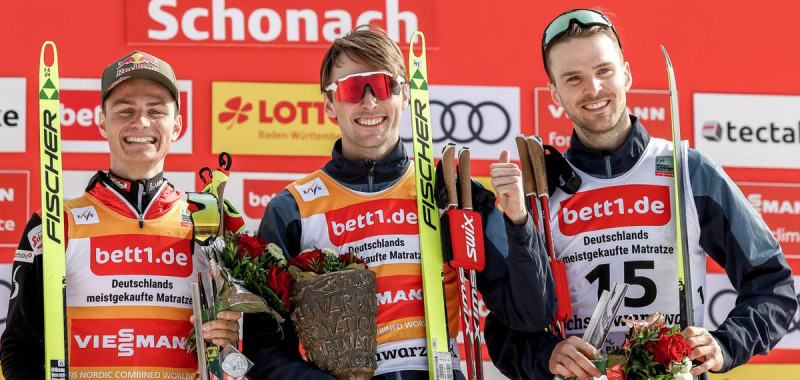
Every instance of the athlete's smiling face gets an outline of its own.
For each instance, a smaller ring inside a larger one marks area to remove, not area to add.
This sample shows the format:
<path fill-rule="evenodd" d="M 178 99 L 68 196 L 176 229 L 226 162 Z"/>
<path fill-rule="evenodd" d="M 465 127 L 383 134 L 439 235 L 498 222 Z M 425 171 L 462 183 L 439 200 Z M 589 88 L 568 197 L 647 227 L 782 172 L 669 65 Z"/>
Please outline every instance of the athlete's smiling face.
<path fill-rule="evenodd" d="M 607 36 L 601 35 L 587 38 L 575 38 L 552 45 L 548 55 L 548 65 L 552 79 L 549 85 L 552 98 L 557 105 L 562 106 L 573 123 L 579 138 L 585 143 L 597 138 L 609 138 L 608 134 L 627 133 L 629 122 L 626 106 L 626 92 L 631 88 L 632 78 L 628 62 L 624 62 L 615 42 Z"/>
<path fill-rule="evenodd" d="M 163 170 L 164 161 L 172 142 L 176 140 L 182 128 L 181 117 L 178 113 L 176 101 L 165 87 L 158 83 L 147 79 L 132 79 L 122 83 L 113 89 L 105 101 L 103 111 L 100 116 L 99 128 L 101 135 L 108 140 L 110 150 L 111 170 L 116 174 L 132 180 L 150 178 Z"/>
<path fill-rule="evenodd" d="M 336 101 L 331 93 L 323 94 L 326 114 L 332 118 L 336 118 L 341 131 L 343 155 L 349 159 L 354 160 L 370 159 L 378 160 L 386 156 L 395 146 L 399 141 L 399 135 L 398 128 L 402 112 L 408 107 L 408 94 L 405 86 L 399 94 L 382 101 L 378 100 L 370 90 L 365 91 L 364 95 L 358 103 L 351 103 L 343 101 Z M 376 71 L 391 71 L 384 68 L 371 66 L 350 59 L 346 54 L 342 54 L 338 59 L 331 72 L 331 76 L 334 81 L 353 74 Z"/>

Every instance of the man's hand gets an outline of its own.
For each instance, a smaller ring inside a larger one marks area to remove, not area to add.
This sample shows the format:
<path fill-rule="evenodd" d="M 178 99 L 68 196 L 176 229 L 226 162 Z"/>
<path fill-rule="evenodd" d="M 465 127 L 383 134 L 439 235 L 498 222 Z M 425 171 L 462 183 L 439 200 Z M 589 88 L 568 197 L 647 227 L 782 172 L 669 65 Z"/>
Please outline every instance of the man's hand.
<path fill-rule="evenodd" d="M 723 357 L 721 348 L 716 340 L 705 328 L 699 327 L 688 327 L 681 332 L 692 349 L 691 355 L 691 359 L 696 359 L 704 363 L 696 367 L 692 368 L 691 372 L 694 377 L 708 371 L 718 371 L 722 368 L 723 362 Z"/>
<path fill-rule="evenodd" d="M 550 372 L 563 378 L 577 377 L 581 379 L 590 379 L 593 377 L 601 377 L 602 373 L 590 362 L 589 358 L 597 358 L 598 354 L 597 350 L 589 344 L 576 336 L 570 336 L 565 340 L 557 344 L 551 355 L 548 366 Z"/>
<path fill-rule="evenodd" d="M 238 321 L 241 317 L 242 313 L 234 311 L 222 311 L 217 314 L 217 319 L 212 321 L 207 322 L 202 325 L 202 330 L 203 338 L 210 341 L 214 344 L 223 347 L 228 344 L 232 344 L 238 340 L 239 336 L 239 326 Z"/>
<path fill-rule="evenodd" d="M 525 225 L 528 216 L 525 204 L 525 196 L 522 185 L 522 175 L 521 171 L 516 164 L 510 162 L 510 154 L 508 150 L 502 150 L 499 161 L 500 162 L 491 164 L 490 169 L 492 186 L 493 186 L 499 203 L 508 218 L 516 225 Z"/>

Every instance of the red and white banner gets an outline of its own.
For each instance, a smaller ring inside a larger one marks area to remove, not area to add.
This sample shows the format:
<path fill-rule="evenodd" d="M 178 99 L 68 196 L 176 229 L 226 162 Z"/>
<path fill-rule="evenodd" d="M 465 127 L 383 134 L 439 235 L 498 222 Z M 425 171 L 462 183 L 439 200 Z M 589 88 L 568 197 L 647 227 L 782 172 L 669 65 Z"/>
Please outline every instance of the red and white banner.
<path fill-rule="evenodd" d="M 334 3 L 308 0 L 300 4 L 290 1 L 257 2 L 242 0 L 126 0 L 127 40 L 129 44 L 157 44 L 187 46 L 199 46 L 208 45 L 250 47 L 328 47 L 333 40 L 360 25 L 371 24 L 382 26 L 396 43 L 407 44 L 415 30 L 435 31 L 434 3 L 420 0 L 388 0 L 377 2 L 366 2 L 355 0 L 338 1 Z"/>
<path fill-rule="evenodd" d="M 23 231 L 31 215 L 30 204 L 30 177 L 29 171 L 0 170 L 0 176 L 2 176 L 2 182 L 0 182 L 0 263 L 12 263 L 14 252 L 20 240 Z"/>
<path fill-rule="evenodd" d="M 26 114 L 26 78 L 0 78 L 0 152 L 26 152 Z"/>

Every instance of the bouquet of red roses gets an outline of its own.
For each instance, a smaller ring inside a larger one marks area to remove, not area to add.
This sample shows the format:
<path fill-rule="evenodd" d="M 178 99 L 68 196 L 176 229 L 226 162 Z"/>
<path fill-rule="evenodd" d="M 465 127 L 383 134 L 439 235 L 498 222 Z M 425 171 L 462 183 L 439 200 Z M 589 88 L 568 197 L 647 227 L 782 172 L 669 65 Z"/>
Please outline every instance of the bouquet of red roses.
<path fill-rule="evenodd" d="M 295 279 L 307 278 L 328 273 L 351 269 L 366 269 L 366 263 L 356 256 L 350 253 L 339 254 L 334 250 L 330 248 L 315 248 L 305 250 L 288 262 L 289 266 L 289 271 Z"/>
<path fill-rule="evenodd" d="M 606 375 L 609 380 L 693 380 L 690 372 L 692 365 L 690 358 L 691 348 L 679 331 L 679 326 L 665 327 L 663 315 L 656 313 L 642 321 L 624 319 L 631 329 L 623 345 L 609 352 L 606 359 L 595 363 Z"/>

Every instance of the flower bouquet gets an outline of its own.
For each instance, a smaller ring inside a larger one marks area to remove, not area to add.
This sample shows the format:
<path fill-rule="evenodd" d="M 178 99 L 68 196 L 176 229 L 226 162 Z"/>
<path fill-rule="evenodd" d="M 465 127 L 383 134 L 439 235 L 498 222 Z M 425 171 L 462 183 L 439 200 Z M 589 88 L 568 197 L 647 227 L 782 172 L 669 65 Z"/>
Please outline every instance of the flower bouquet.
<path fill-rule="evenodd" d="M 290 308 L 289 293 L 293 280 L 287 269 L 287 261 L 282 251 L 277 245 L 268 243 L 263 237 L 238 234 L 229 231 L 222 237 L 213 238 L 202 248 L 209 260 L 209 273 L 212 280 L 204 282 L 202 274 L 198 276 L 201 286 L 200 303 L 203 307 L 199 308 L 203 323 L 214 319 L 217 313 L 226 310 L 248 313 L 264 312 L 270 314 L 280 322 L 287 316 Z M 208 346 L 205 352 L 207 370 L 219 378 L 225 365 L 223 358 L 219 357 L 219 347 Z M 194 352 L 199 345 L 193 330 L 188 339 L 187 351 Z M 238 356 L 239 366 L 242 367 L 243 356 Z M 210 291 L 201 285 L 211 283 Z"/>
<path fill-rule="evenodd" d="M 679 326 L 665 327 L 663 315 L 656 313 L 641 321 L 623 319 L 631 329 L 623 345 L 609 352 L 605 359 L 593 362 L 605 374 L 609 380 L 693 380 L 690 372 L 692 365 L 690 358 L 691 348 L 679 331 Z"/>
<path fill-rule="evenodd" d="M 377 366 L 376 358 L 377 306 L 375 299 L 377 284 L 374 272 L 366 269 L 364 262 L 350 253 L 340 255 L 331 248 L 305 250 L 289 261 L 289 270 L 296 280 L 291 289 L 291 301 L 294 306 L 291 316 L 306 354 L 307 360 L 338 379 L 370 379 Z"/>

